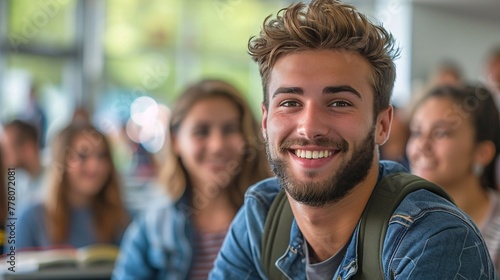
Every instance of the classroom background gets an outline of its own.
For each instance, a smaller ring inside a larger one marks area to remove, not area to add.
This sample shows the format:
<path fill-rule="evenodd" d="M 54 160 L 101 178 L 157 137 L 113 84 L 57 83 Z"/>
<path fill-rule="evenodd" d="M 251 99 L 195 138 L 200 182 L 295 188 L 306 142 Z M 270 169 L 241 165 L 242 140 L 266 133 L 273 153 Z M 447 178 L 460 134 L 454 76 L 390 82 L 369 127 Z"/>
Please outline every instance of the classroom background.
<path fill-rule="evenodd" d="M 256 116 L 260 117 L 261 83 L 257 67 L 247 53 L 248 38 L 259 33 L 262 18 L 294 1 L 288 0 L 209 0 L 205 1 L 187 0 L 0 0 L 0 120 L 3 125 L 14 119 L 30 121 L 39 128 L 41 159 L 43 164 L 50 163 L 50 144 L 54 135 L 74 119 L 85 118 L 107 135 L 112 143 L 113 158 L 124 183 L 125 201 L 132 212 L 141 209 L 148 200 L 148 183 L 156 176 L 157 166 L 162 165 L 162 152 L 167 134 L 166 126 L 172 103 L 183 87 L 201 78 L 208 77 L 224 79 L 236 85 L 246 96 Z M 392 102 L 399 107 L 405 107 L 416 93 L 425 88 L 436 68 L 444 62 L 458 67 L 464 81 L 486 81 L 485 62 L 489 51 L 500 44 L 500 2 L 492 0 L 465 1 L 405 0 L 351 0 L 346 2 L 354 5 L 390 30 L 403 50 L 397 62 L 397 79 Z"/>

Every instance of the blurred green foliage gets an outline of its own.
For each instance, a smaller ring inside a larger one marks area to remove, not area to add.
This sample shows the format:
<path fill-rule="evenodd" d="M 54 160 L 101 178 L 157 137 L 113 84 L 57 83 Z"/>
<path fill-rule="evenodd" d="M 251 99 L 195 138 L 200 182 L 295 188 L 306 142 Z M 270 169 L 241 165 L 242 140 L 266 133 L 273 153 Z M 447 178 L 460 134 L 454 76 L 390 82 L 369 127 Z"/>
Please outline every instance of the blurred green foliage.
<path fill-rule="evenodd" d="M 221 78 L 233 83 L 247 95 L 255 112 L 260 114 L 261 93 L 257 70 L 247 53 L 248 38 L 259 33 L 264 18 L 285 5 L 283 0 L 269 1 L 253 0 L 107 0 L 105 4 L 102 45 L 104 58 L 104 75 L 100 77 L 104 96 L 110 88 L 150 95 L 162 103 L 170 104 L 187 84 L 202 77 Z M 67 64 L 79 50 L 76 46 L 76 34 L 81 31 L 76 19 L 82 5 L 76 0 L 10 0 L 8 6 L 8 35 L 11 46 L 43 50 L 35 54 L 13 52 L 8 55 L 7 68 L 21 68 L 30 72 L 35 82 L 41 85 L 48 84 L 59 88 L 65 71 L 75 71 Z M 43 54 L 48 52 L 53 54 L 49 56 Z"/>
<path fill-rule="evenodd" d="M 248 71 L 256 71 L 257 67 L 251 67 L 251 60 L 247 53 L 247 45 L 250 37 L 258 34 L 264 18 L 280 7 L 280 1 L 268 2 L 256 0 L 212 0 L 208 1 L 190 0 L 152 0 L 148 1 L 138 0 L 131 1 L 109 0 L 106 22 L 105 52 L 106 56 L 106 72 L 108 81 L 116 86 L 128 88 L 146 88 L 153 97 L 162 102 L 171 103 L 187 83 L 202 77 L 214 77 L 226 79 L 232 82 L 249 96 L 250 83 L 255 83 Z M 261 97 L 257 103 L 253 102 L 252 107 L 258 110 Z"/>

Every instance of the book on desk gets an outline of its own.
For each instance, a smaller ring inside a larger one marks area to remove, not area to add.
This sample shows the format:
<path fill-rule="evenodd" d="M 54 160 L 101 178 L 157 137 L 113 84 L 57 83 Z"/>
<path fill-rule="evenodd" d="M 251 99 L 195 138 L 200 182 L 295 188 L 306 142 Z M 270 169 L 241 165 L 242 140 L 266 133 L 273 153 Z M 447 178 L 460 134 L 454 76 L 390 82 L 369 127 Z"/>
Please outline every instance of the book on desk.
<path fill-rule="evenodd" d="M 114 264 L 119 252 L 119 248 L 115 245 L 103 244 L 96 244 L 78 248 L 56 248 L 47 250 L 21 251 L 16 254 L 16 260 L 15 271 L 9 271 L 6 267 L 2 269 L 2 276 L 4 280 L 39 279 L 77 279 L 81 280 L 88 279 L 110 279 L 111 274 Z M 2 266 L 7 262 L 4 260 Z"/>

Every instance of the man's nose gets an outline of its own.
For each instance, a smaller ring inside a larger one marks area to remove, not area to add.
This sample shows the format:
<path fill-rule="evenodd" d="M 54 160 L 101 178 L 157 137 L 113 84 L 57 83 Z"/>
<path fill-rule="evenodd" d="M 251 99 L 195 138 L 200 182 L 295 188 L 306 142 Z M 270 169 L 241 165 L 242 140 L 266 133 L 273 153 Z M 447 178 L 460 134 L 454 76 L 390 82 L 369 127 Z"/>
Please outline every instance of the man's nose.
<path fill-rule="evenodd" d="M 298 118 L 298 123 L 297 132 L 302 136 L 308 139 L 313 139 L 327 135 L 329 133 L 332 119 L 327 116 L 326 108 L 320 105 L 313 102 L 305 103 L 302 113 Z"/>

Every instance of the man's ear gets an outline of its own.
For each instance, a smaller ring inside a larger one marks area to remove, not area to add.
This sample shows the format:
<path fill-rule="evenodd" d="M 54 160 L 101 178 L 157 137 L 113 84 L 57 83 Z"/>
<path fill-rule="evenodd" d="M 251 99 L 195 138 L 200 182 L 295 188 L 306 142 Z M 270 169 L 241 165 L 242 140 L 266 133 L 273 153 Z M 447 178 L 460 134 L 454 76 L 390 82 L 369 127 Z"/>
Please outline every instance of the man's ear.
<path fill-rule="evenodd" d="M 383 110 L 378 114 L 377 119 L 375 137 L 375 141 L 377 145 L 383 145 L 387 140 L 389 138 L 391 127 L 393 116 L 393 109 L 392 105 L 389 105 L 389 107 Z"/>
<path fill-rule="evenodd" d="M 265 104 L 263 103 L 261 103 L 262 119 L 262 133 L 264 140 L 268 141 L 267 140 L 267 120 L 268 112 Z"/>

